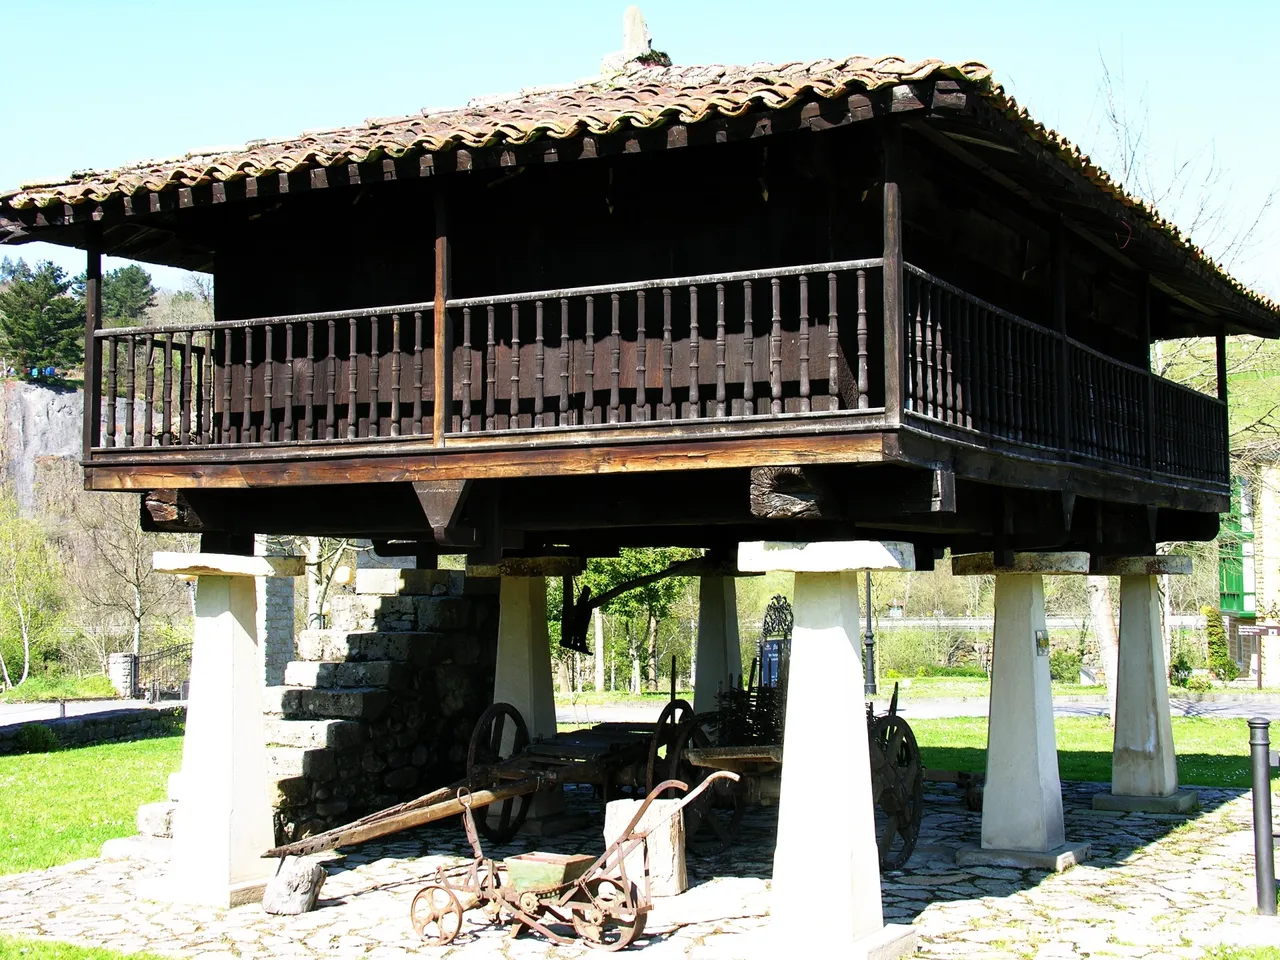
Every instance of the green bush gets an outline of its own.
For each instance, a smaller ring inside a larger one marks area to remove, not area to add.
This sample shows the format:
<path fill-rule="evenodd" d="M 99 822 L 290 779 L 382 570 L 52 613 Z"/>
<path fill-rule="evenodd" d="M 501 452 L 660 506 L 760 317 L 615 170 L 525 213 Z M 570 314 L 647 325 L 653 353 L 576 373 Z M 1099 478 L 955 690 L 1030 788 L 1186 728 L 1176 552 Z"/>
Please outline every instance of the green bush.
<path fill-rule="evenodd" d="M 1206 627 L 1208 658 L 1208 666 L 1210 673 L 1223 683 L 1231 683 L 1239 674 L 1239 670 L 1230 655 L 1224 625 L 1220 612 L 1214 608 L 1207 605 L 1201 608 L 1206 620 Z"/>
<path fill-rule="evenodd" d="M 926 676 L 918 671 L 934 668 L 945 662 L 951 647 L 950 637 L 942 632 L 929 629 L 896 628 L 883 630 L 875 635 L 879 675 L 889 677 L 888 671 L 895 671 L 902 677 Z"/>
<path fill-rule="evenodd" d="M 1192 676 L 1187 681 L 1185 686 L 1188 692 L 1202 693 L 1211 692 L 1214 688 L 1212 683 L 1208 678 L 1201 676 Z"/>
<path fill-rule="evenodd" d="M 1168 680 L 1171 686 L 1186 688 L 1192 676 L 1193 666 L 1188 656 L 1182 651 L 1178 651 L 1174 655 L 1169 666 Z"/>
<path fill-rule="evenodd" d="M 15 737 L 15 745 L 18 753 L 45 753 L 52 752 L 58 749 L 59 744 L 57 736 L 50 728 L 39 723 L 33 723 L 22 726 Z"/>
<path fill-rule="evenodd" d="M 1050 672 L 1051 678 L 1054 682 L 1075 684 L 1079 683 L 1082 660 L 1080 654 L 1061 649 L 1051 652 L 1050 657 Z"/>

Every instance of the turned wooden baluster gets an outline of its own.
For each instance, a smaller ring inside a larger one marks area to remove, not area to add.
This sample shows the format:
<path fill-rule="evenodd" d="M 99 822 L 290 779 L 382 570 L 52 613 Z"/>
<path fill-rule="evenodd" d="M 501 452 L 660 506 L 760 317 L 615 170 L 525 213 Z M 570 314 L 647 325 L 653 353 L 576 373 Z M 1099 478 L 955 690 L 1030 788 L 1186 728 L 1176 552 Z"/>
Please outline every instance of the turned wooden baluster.
<path fill-rule="evenodd" d="M 231 331 L 222 331 L 223 359 L 223 384 L 222 407 L 221 442 L 225 444 L 232 444 L 237 442 L 237 434 L 233 431 L 231 415 L 232 393 L 231 387 L 232 373 L 232 338 Z"/>
<path fill-rule="evenodd" d="M 509 419 L 508 428 L 513 429 L 519 428 L 519 387 L 520 365 L 519 312 L 519 304 L 514 302 L 511 306 L 511 371 L 510 382 L 511 388 L 509 408 Z"/>
<path fill-rule="evenodd" d="M 337 430 L 336 399 L 337 368 L 338 364 L 336 349 L 336 321 L 331 319 L 328 323 L 328 347 L 326 389 L 327 393 L 326 410 L 326 439 L 335 439 Z"/>
<path fill-rule="evenodd" d="M 672 318 L 672 291 L 668 288 L 663 288 L 663 297 L 662 386 L 662 416 L 667 419 L 676 419 L 676 414 L 674 409 L 673 392 L 673 355 Z"/>
<path fill-rule="evenodd" d="M 913 355 L 914 363 L 914 375 L 911 387 L 912 404 L 911 409 L 920 414 L 927 413 L 925 381 L 924 316 L 924 304 L 925 288 L 922 281 L 917 280 L 912 284 L 915 288 L 914 345 Z"/>
<path fill-rule="evenodd" d="M 754 341 L 753 318 L 753 290 L 751 281 L 744 281 L 744 324 L 743 347 L 744 360 L 743 399 L 743 415 L 751 415 L 755 413 L 754 396 Z"/>
<path fill-rule="evenodd" d="M 428 431 L 424 416 L 423 405 L 423 316 L 421 311 L 414 311 L 413 379 L 413 400 L 412 413 L 413 425 L 412 429 L 413 435 L 420 436 Z"/>
<path fill-rule="evenodd" d="M 545 376 L 544 332 L 543 327 L 544 318 L 543 301 L 539 300 L 535 302 L 535 388 L 533 426 L 537 428 L 543 426 Z"/>
<path fill-rule="evenodd" d="M 136 394 L 135 371 L 136 365 L 135 340 L 132 334 L 126 338 L 126 367 L 125 376 L 126 406 L 124 428 L 124 445 L 129 448 L 134 446 L 134 425 L 136 402 Z"/>
<path fill-rule="evenodd" d="M 716 318 L 716 352 L 715 356 L 716 374 L 716 386 L 714 416 L 723 418 L 727 413 L 727 395 L 726 372 L 727 361 L 726 322 L 725 312 L 726 307 L 725 289 L 723 283 L 716 283 L 716 294 L 717 313 Z"/>
<path fill-rule="evenodd" d="M 829 410 L 839 410 L 838 351 L 837 278 L 835 273 L 828 273 L 828 376 Z"/>
<path fill-rule="evenodd" d="M 172 334 L 165 334 L 162 358 L 162 386 L 161 407 L 162 413 L 161 436 L 161 446 L 169 446 L 172 442 L 172 409 L 173 367 Z"/>
<path fill-rule="evenodd" d="M 611 362 L 610 389 L 608 413 L 608 420 L 611 424 L 619 421 L 620 354 L 620 295 L 614 292 L 611 296 L 611 331 L 610 352 Z"/>
<path fill-rule="evenodd" d="M 798 346 L 799 358 L 799 408 L 801 412 L 811 412 L 810 353 L 810 326 L 808 277 L 802 274 L 799 278 L 799 319 L 800 325 Z"/>
<path fill-rule="evenodd" d="M 180 420 L 179 445 L 190 445 L 191 439 L 193 373 L 192 368 L 193 342 L 194 331 L 187 330 L 182 347 L 182 367 L 180 393 Z M 114 411 L 114 389 L 112 393 L 112 407 Z M 110 358 L 114 365 L 114 357 Z"/>
<path fill-rule="evenodd" d="M 594 373 L 595 363 L 594 318 L 594 297 L 588 296 L 586 300 L 585 361 L 586 390 L 584 401 L 584 418 L 587 423 L 594 424 L 598 422 L 598 412 L 595 403 Z"/>
<path fill-rule="evenodd" d="M 390 436 L 399 436 L 401 432 L 401 322 L 399 314 L 392 313 L 392 348 L 391 371 Z"/>
<path fill-rule="evenodd" d="M 285 335 L 284 358 L 282 369 L 285 380 L 285 401 L 282 414 L 281 433 L 280 439 L 286 441 L 294 440 L 295 371 L 294 366 L 294 324 L 290 323 L 285 326 Z"/>
<path fill-rule="evenodd" d="M 868 409 L 870 405 L 869 389 L 868 320 L 866 301 L 867 286 L 865 270 L 857 270 L 856 275 L 857 299 L 857 324 L 856 328 L 857 348 L 857 386 L 858 394 L 856 403 L 857 409 Z M 807 298 L 807 285 L 805 290 Z"/>
<path fill-rule="evenodd" d="M 203 331 L 200 358 L 196 368 L 197 381 L 196 390 L 199 402 L 197 431 L 199 445 L 208 445 L 211 440 L 212 396 L 213 374 L 213 337 L 211 331 Z"/>
<path fill-rule="evenodd" d="M 153 446 L 154 410 L 154 388 L 155 384 L 154 367 L 154 338 L 149 333 L 146 338 L 145 360 L 144 403 L 144 446 Z"/>
<path fill-rule="evenodd" d="M 961 300 L 958 305 L 958 321 L 960 325 L 959 344 L 959 381 L 956 388 L 956 403 L 959 423 L 968 428 L 974 427 L 971 405 L 971 395 L 973 335 L 968 301 Z"/>
<path fill-rule="evenodd" d="M 923 343 L 925 379 L 924 384 L 923 411 L 927 417 L 937 417 L 938 413 L 936 404 L 937 398 L 935 391 L 935 347 L 934 343 L 935 323 L 934 310 L 937 292 L 931 287 L 927 287 L 922 298 L 925 322 Z"/>
<path fill-rule="evenodd" d="M 461 432 L 470 432 L 471 428 L 473 375 L 474 358 L 472 352 L 471 337 L 472 321 L 470 308 L 463 308 L 463 370 L 461 420 Z"/>
<path fill-rule="evenodd" d="M 782 413 L 782 347 L 780 290 L 781 282 L 779 278 L 772 278 L 771 285 L 772 320 L 769 347 L 770 412 L 775 415 Z"/>
<path fill-rule="evenodd" d="M 647 393 L 646 342 L 645 319 L 645 291 L 637 291 L 637 339 L 636 343 L 637 369 L 636 389 L 637 419 L 644 421 L 650 420 Z"/>
<path fill-rule="evenodd" d="M 256 437 L 252 421 L 252 401 L 253 379 L 252 354 L 252 328 L 246 327 L 244 331 L 244 341 L 245 357 L 243 367 L 243 376 L 241 396 L 242 420 L 240 435 L 241 443 L 252 443 Z"/>
<path fill-rule="evenodd" d="M 559 414 L 558 421 L 561 426 L 566 426 L 572 424 L 572 417 L 570 409 L 570 391 L 569 322 L 569 300 L 563 297 L 560 301 L 560 323 L 559 328 L 560 356 L 560 377 Z"/>
<path fill-rule="evenodd" d="M 378 342 L 378 318 L 375 314 L 369 318 L 371 333 L 368 415 L 368 428 L 365 436 L 374 437 L 379 436 L 380 418 L 379 361 Z"/>
<path fill-rule="evenodd" d="M 357 345 L 358 337 L 357 318 L 351 317 L 348 324 L 349 339 L 348 348 L 347 405 L 347 439 L 357 438 L 359 433 L 358 402 L 358 360 Z"/>
<path fill-rule="evenodd" d="M 690 285 L 689 290 L 690 328 L 690 378 L 689 401 L 689 417 L 698 419 L 701 415 L 699 391 L 699 362 L 700 340 L 698 324 L 698 304 L 697 289 L 695 285 Z"/>
<path fill-rule="evenodd" d="M 495 307 L 490 305 L 487 309 L 486 377 L 485 414 L 485 430 L 494 430 L 496 421 L 496 350 L 495 327 Z"/>
<path fill-rule="evenodd" d="M 264 333 L 264 389 L 263 418 L 260 438 L 262 442 L 270 442 L 274 439 L 273 410 L 274 363 L 273 358 L 273 330 L 272 326 L 266 326 Z"/>
<path fill-rule="evenodd" d="M 935 365 L 937 380 L 937 418 L 944 421 L 950 421 L 950 398 L 948 386 L 949 382 L 947 367 L 948 358 L 945 337 L 949 330 L 944 330 L 946 319 L 945 314 L 947 301 L 944 291 L 939 289 L 934 292 L 932 312 L 936 313 L 934 327 Z"/>
<path fill-rule="evenodd" d="M 105 415 L 106 421 L 101 444 L 106 447 L 115 447 L 117 391 L 117 375 L 116 371 L 117 355 L 117 340 L 113 337 L 105 341 L 98 341 L 106 344 L 107 359 L 105 400 L 106 404 Z"/>
<path fill-rule="evenodd" d="M 308 321 L 306 325 L 305 363 L 306 379 L 304 383 L 304 421 L 303 436 L 305 440 L 310 441 L 315 440 L 314 424 L 315 418 L 314 405 L 316 356 L 315 347 L 315 336 L 314 321 Z"/>

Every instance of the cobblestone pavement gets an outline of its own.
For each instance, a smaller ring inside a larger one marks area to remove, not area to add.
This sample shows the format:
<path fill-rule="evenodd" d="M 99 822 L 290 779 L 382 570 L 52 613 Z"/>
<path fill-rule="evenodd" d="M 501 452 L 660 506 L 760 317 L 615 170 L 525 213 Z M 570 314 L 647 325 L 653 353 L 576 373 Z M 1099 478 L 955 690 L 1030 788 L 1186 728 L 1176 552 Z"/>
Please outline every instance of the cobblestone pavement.
<path fill-rule="evenodd" d="M 1238 791 L 1202 790 L 1205 811 L 1197 817 L 1094 813 L 1089 803 L 1100 784 L 1065 785 L 1068 838 L 1094 842 L 1092 861 L 1062 874 L 954 865 L 955 847 L 979 840 L 979 821 L 947 787 L 930 787 L 921 842 L 907 869 L 884 875 L 885 919 L 919 926 L 923 958 L 1088 957 L 1199 958 L 1206 944 L 1280 941 L 1280 930 L 1252 926 L 1253 886 L 1249 796 Z M 256 905 L 228 911 L 146 903 L 133 898 L 134 883 L 159 869 L 137 861 L 86 860 L 41 872 L 0 878 L 0 933 L 45 937 L 130 951 L 144 950 L 217 960 L 281 958 L 393 960 L 410 954 L 425 958 L 574 958 L 594 955 L 585 947 L 555 947 L 533 935 L 510 941 L 503 930 L 470 923 L 451 948 L 427 949 L 416 940 L 408 921 L 408 903 L 424 877 L 465 851 L 459 826 L 442 823 L 331 857 L 320 909 L 300 917 L 269 917 Z M 658 903 L 633 953 L 649 960 L 680 957 L 703 959 L 757 957 L 764 938 L 775 822 L 774 810 L 759 807 L 746 813 L 740 844 L 710 860 L 689 859 L 690 892 Z M 601 851 L 598 814 L 590 828 L 540 843 L 541 848 L 567 852 Z M 522 844 L 486 850 L 497 858 L 530 848 Z M 587 804 L 586 790 L 571 793 L 571 805 Z M 814 829 L 814 853 L 821 854 L 821 823 Z M 803 946 L 803 931 L 794 931 L 795 945 Z"/>

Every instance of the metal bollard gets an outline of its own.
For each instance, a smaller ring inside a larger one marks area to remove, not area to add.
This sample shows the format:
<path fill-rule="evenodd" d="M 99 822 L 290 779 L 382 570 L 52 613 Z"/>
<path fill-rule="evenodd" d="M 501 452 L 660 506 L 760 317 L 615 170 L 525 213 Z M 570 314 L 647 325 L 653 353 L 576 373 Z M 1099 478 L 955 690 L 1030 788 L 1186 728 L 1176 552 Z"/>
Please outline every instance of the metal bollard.
<path fill-rule="evenodd" d="M 1253 718 L 1247 722 L 1250 728 L 1255 846 L 1255 867 L 1258 913 L 1265 916 L 1275 916 L 1277 912 L 1277 892 L 1274 865 L 1274 841 L 1271 805 L 1269 719 Z"/>

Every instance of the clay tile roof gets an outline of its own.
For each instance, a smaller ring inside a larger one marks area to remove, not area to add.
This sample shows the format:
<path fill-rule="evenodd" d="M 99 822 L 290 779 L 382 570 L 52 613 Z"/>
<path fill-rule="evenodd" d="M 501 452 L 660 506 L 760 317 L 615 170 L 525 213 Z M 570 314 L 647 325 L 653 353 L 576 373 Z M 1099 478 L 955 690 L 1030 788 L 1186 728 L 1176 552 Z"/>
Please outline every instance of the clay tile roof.
<path fill-rule="evenodd" d="M 0 194 L 0 211 L 104 201 L 115 196 L 193 186 L 259 175 L 396 157 L 412 152 L 526 143 L 535 139 L 611 133 L 625 127 L 646 128 L 673 122 L 695 124 L 715 116 L 734 117 L 753 109 L 783 109 L 806 97 L 830 98 L 928 79 L 963 80 L 1032 139 L 1051 150 L 1103 192 L 1136 213 L 1190 255 L 1196 265 L 1267 311 L 1280 313 L 1280 305 L 1242 285 L 1143 201 L 1128 194 L 1073 143 L 1036 121 L 992 79 L 991 69 L 979 62 L 947 63 L 936 59 L 910 63 L 899 58 L 851 57 L 775 64 L 652 67 L 634 63 L 619 77 L 593 79 L 565 86 L 528 88 L 514 95 L 477 98 L 461 108 L 425 111 L 413 116 L 366 120 L 362 125 L 305 133 L 295 138 L 252 141 L 241 147 L 201 149 L 173 159 L 144 161 L 113 170 L 76 172 L 64 182 L 32 183 Z"/>

